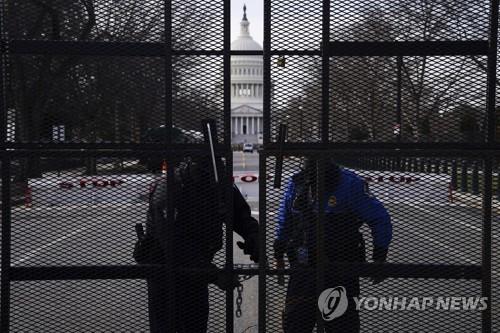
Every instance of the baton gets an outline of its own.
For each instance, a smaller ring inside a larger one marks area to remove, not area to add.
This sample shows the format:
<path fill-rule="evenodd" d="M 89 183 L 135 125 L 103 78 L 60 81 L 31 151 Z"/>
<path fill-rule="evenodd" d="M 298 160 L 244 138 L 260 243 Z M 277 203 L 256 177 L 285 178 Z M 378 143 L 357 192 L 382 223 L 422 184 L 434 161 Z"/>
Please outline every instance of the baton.
<path fill-rule="evenodd" d="M 207 119 L 202 121 L 204 129 L 205 128 L 206 128 L 206 132 L 204 131 L 205 138 L 205 142 L 209 144 L 214 175 L 215 183 L 219 183 L 219 179 L 218 175 L 216 159 L 214 147 L 214 137 L 216 137 L 216 127 L 211 125 L 215 125 L 215 121 L 212 119 Z"/>

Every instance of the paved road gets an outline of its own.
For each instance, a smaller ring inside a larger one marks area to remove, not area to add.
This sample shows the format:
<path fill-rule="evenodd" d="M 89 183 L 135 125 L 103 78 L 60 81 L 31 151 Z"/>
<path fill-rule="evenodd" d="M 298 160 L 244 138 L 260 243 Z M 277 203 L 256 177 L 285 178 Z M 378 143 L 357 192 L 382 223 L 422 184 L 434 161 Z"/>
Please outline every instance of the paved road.
<path fill-rule="evenodd" d="M 253 176 L 258 176 L 259 170 L 259 156 L 257 152 L 251 153 L 235 152 L 233 155 L 233 168 L 234 172 L 235 182 L 243 195 L 250 201 L 258 202 L 259 191 L 258 184 L 258 179 Z"/>
<path fill-rule="evenodd" d="M 253 172 L 258 171 L 259 163 L 259 156 L 257 152 L 251 153 L 244 153 L 240 151 L 236 151 L 233 155 L 233 171 L 251 171 Z"/>
<path fill-rule="evenodd" d="M 13 234 L 12 263 L 16 266 L 53 265 L 114 265 L 133 264 L 131 253 L 135 238 L 133 227 L 136 222 L 143 221 L 147 207 L 145 202 L 137 201 L 124 204 L 62 205 L 13 209 Z M 13 283 L 11 287 L 11 326 L 13 332 L 64 332 L 147 331 L 147 310 L 145 282 L 136 280 L 100 281 L 62 281 Z M 385 202 L 393 218 L 394 238 L 389 258 L 390 262 L 409 263 L 481 264 L 481 210 L 457 204 L 432 203 L 416 200 L 413 202 Z M 450 311 L 363 311 L 361 315 L 363 332 L 399 331 L 454 332 L 477 332 L 480 328 L 480 316 L 479 312 Z M 375 287 L 362 278 L 362 296 L 478 296 L 482 285 L 476 281 L 450 281 L 389 279 Z M 255 277 L 245 283 L 243 307 L 243 317 L 235 320 L 235 332 L 256 332 L 257 318 L 257 279 Z M 281 332 L 280 315 L 286 288 L 277 286 L 274 278 L 268 278 L 267 320 L 269 332 Z M 224 332 L 224 294 L 211 287 L 210 332 Z M 269 194 L 267 205 L 268 241 L 272 241 L 275 224 L 278 192 Z M 500 218 L 494 217 L 494 268 L 499 269 Z M 235 249 L 234 263 L 249 263 L 248 259 Z M 365 238 L 371 240 L 368 229 L 364 228 Z M 251 202 L 252 210 L 257 211 L 257 203 Z M 494 272 L 494 287 L 499 285 Z M 268 246 L 268 257 L 273 256 Z M 498 307 L 493 311 L 498 318 Z"/>

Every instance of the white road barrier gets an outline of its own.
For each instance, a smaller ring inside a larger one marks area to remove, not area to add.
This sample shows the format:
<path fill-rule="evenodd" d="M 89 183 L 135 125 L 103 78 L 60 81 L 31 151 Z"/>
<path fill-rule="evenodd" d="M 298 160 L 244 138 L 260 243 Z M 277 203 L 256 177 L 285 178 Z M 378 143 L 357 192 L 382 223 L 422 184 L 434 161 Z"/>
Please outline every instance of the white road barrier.
<path fill-rule="evenodd" d="M 370 192 L 383 202 L 410 204 L 449 204 L 449 187 L 451 180 L 451 176 L 444 174 L 444 175 L 390 171 L 351 170 L 365 179 L 369 185 Z"/>
<path fill-rule="evenodd" d="M 146 199 L 152 185 L 159 176 L 148 174 L 126 175 L 82 176 L 77 177 L 59 176 L 55 175 L 46 175 L 40 179 L 31 179 L 29 183 L 31 206 L 35 207 L 42 205 L 46 206 L 70 204 L 91 204 L 119 202 L 124 203 L 132 203 Z M 449 185 L 452 178 L 448 175 L 442 175 L 389 171 L 351 170 L 367 181 L 371 193 L 384 202 L 414 204 L 418 203 L 433 204 L 449 204 Z M 242 191 L 253 197 L 258 194 L 259 173 L 240 171 L 233 174 L 234 181 Z M 283 184 L 287 183 L 288 179 L 284 179 Z M 272 175 L 268 175 L 269 179 L 272 180 Z"/>
<path fill-rule="evenodd" d="M 116 202 L 125 203 L 129 203 L 138 202 L 147 198 L 150 188 L 157 176 L 149 174 L 139 174 L 135 175 L 117 175 L 95 176 L 85 176 L 73 177 L 52 175 L 44 177 L 40 179 L 30 179 L 28 185 L 31 191 L 31 203 L 32 207 L 74 204 L 89 204 L 112 203 Z"/>

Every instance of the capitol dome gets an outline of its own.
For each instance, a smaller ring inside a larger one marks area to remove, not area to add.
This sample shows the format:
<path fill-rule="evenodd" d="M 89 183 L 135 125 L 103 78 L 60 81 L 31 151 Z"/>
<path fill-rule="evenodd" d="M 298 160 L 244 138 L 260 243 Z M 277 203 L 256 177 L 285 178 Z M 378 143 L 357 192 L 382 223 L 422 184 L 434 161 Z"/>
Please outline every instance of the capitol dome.
<path fill-rule="evenodd" d="M 263 121 L 263 60 L 262 56 L 256 55 L 239 55 L 231 57 L 231 130 L 233 143 L 262 143 Z M 240 24 L 240 33 L 236 40 L 232 42 L 230 49 L 240 51 L 257 51 L 262 50 L 262 46 L 253 39 L 249 31 L 249 22 L 246 15 L 246 5 L 243 8 L 244 13 L 243 18 Z"/>
<path fill-rule="evenodd" d="M 240 35 L 236 40 L 231 43 L 231 50 L 247 50 L 245 51 L 252 50 L 262 50 L 262 46 L 257 42 L 250 36 L 244 36 Z"/>
<path fill-rule="evenodd" d="M 231 43 L 231 50 L 244 50 L 246 51 L 251 50 L 262 50 L 262 46 L 253 39 L 249 32 L 249 26 L 250 24 L 247 18 L 246 13 L 246 4 L 243 9 L 244 9 L 244 15 L 242 20 L 240 24 L 240 33 L 237 39 Z"/>

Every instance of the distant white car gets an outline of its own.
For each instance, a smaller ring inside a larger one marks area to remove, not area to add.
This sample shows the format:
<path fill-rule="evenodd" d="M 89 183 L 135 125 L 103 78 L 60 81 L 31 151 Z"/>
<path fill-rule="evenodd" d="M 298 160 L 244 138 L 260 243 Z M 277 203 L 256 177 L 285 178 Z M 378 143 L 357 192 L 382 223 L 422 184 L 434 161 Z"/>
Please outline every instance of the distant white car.
<path fill-rule="evenodd" d="M 245 143 L 243 146 L 243 152 L 248 152 L 253 153 L 254 148 L 252 143 Z"/>

